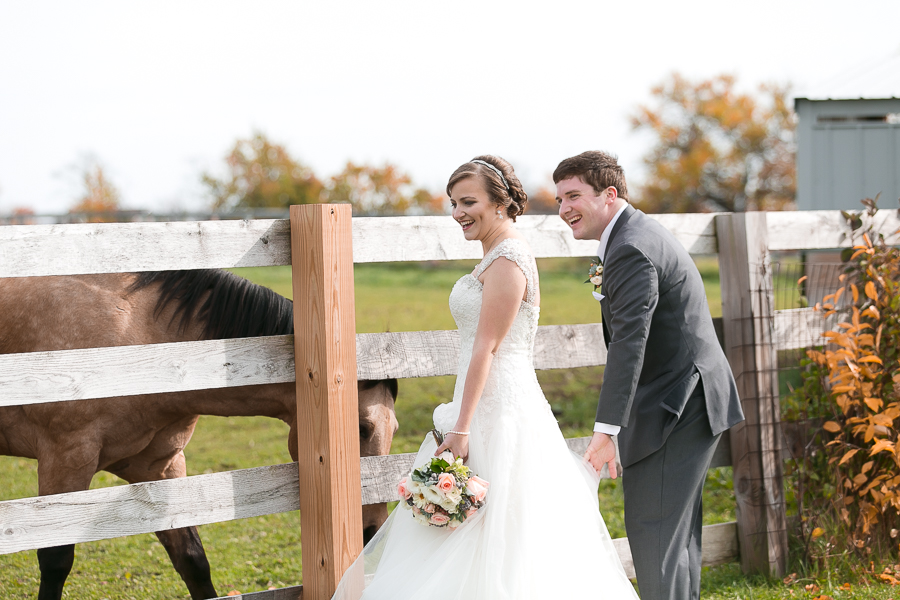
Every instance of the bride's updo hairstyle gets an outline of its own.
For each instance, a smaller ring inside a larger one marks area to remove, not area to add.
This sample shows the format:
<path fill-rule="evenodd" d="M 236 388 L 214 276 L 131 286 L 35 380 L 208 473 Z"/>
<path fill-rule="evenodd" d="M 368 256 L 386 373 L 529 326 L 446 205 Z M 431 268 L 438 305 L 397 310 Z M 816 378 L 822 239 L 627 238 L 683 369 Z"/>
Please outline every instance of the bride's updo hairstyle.
<path fill-rule="evenodd" d="M 456 169 L 449 180 L 445 191 L 449 197 L 452 187 L 461 180 L 471 177 L 479 179 L 487 192 L 492 203 L 501 210 L 513 221 L 524 212 L 527 202 L 527 196 L 511 164 L 502 158 L 490 155 L 483 155 L 474 158 Z"/>

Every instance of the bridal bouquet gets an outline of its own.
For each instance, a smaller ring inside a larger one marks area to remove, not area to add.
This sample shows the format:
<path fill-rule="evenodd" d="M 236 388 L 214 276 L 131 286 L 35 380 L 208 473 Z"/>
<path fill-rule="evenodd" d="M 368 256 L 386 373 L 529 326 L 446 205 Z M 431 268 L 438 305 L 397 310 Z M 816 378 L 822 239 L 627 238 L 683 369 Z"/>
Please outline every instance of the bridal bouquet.
<path fill-rule="evenodd" d="M 475 475 L 463 463 L 462 458 L 454 458 L 450 452 L 446 452 L 415 469 L 398 483 L 398 493 L 403 506 L 413 511 L 414 519 L 423 524 L 454 529 L 484 505 L 489 483 Z M 439 433 L 434 432 L 437 440 L 442 439 Z"/>

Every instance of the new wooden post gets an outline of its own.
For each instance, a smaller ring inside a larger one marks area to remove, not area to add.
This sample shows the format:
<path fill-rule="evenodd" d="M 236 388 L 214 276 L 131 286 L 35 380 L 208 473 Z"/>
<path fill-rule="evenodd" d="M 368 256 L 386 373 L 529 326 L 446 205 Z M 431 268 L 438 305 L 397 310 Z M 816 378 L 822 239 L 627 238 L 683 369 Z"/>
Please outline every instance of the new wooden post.
<path fill-rule="evenodd" d="M 760 573 L 780 577 L 784 575 L 787 559 L 787 536 L 783 486 L 778 388 L 777 356 L 774 344 L 774 298 L 768 248 L 766 217 L 764 211 L 716 216 L 716 229 L 718 242 L 725 350 L 737 383 L 746 420 L 731 430 L 730 437 L 741 561 L 744 573 Z"/>
<path fill-rule="evenodd" d="M 308 600 L 326 600 L 331 597 L 341 576 L 362 550 L 362 526 L 358 421 L 355 314 L 350 206 L 345 204 L 290 206 L 297 399 L 298 445 L 303 583 L 303 599 Z"/>

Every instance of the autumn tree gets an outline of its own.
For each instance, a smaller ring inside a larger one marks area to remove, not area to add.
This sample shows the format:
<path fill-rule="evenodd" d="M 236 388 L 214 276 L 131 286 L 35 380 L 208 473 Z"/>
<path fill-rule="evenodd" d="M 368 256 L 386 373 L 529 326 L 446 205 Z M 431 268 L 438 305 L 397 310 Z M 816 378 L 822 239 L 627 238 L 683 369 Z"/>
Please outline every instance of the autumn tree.
<path fill-rule="evenodd" d="M 120 194 L 118 190 L 107 177 L 103 167 L 96 160 L 91 160 L 83 169 L 81 175 L 82 190 L 81 195 L 74 206 L 70 209 L 70 213 L 85 213 L 89 222 L 108 222 L 115 221 L 114 213 L 120 210 Z"/>
<path fill-rule="evenodd" d="M 551 189 L 543 185 L 528 194 L 527 213 L 534 214 L 557 214 L 559 206 L 556 200 L 555 189 Z"/>
<path fill-rule="evenodd" d="M 788 86 L 760 85 L 756 95 L 736 92 L 734 76 L 722 75 L 695 84 L 676 73 L 662 84 L 652 89 L 653 106 L 640 106 L 631 123 L 636 130 L 649 131 L 655 138 L 655 144 L 644 160 L 649 169 L 644 185 L 635 196 L 637 205 L 647 212 L 691 212 L 790 209 L 795 195 L 795 115 L 789 107 Z"/>
<path fill-rule="evenodd" d="M 442 195 L 435 195 L 423 188 L 414 186 L 409 175 L 390 163 L 386 163 L 382 166 L 358 165 L 349 160 L 343 171 L 332 177 L 325 190 L 323 197 L 327 202 L 346 202 L 352 205 L 355 214 L 365 215 L 434 214 L 444 214 L 446 198 Z"/>
<path fill-rule="evenodd" d="M 28 225 L 35 224 L 35 212 L 32 208 L 20 206 L 12 208 L 11 216 L 6 220 L 8 224 Z"/>
<path fill-rule="evenodd" d="M 323 185 L 311 169 L 292 157 L 284 146 L 270 141 L 263 133 L 257 132 L 251 138 L 237 140 L 231 152 L 225 157 L 228 173 L 226 177 L 220 179 L 208 173 L 202 174 L 202 181 L 212 199 L 212 209 L 229 211 L 238 208 L 282 208 L 294 204 L 320 203 Z"/>

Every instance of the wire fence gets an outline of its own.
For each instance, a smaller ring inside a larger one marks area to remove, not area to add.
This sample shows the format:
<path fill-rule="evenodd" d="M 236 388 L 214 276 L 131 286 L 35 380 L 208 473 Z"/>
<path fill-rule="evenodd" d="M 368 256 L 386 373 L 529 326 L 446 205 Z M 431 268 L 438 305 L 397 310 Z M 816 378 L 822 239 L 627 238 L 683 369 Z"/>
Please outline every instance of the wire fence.
<path fill-rule="evenodd" d="M 823 305 L 828 296 L 834 294 L 841 285 L 840 276 L 844 269 L 838 250 L 800 253 L 784 253 L 773 255 L 771 265 L 775 308 L 781 312 L 777 325 L 781 329 L 779 338 L 787 341 L 787 349 L 778 349 L 778 363 L 779 395 L 783 397 L 799 386 L 801 362 L 806 356 L 807 348 L 824 345 L 821 332 L 832 328 L 838 320 L 834 317 L 825 320 L 824 311 L 812 312 L 809 308 Z"/>

